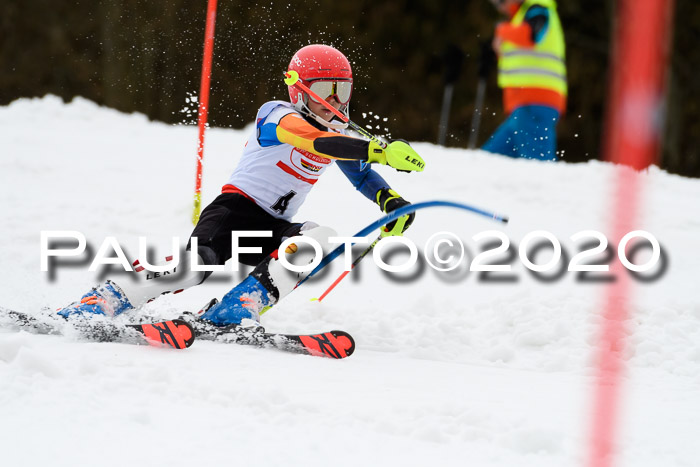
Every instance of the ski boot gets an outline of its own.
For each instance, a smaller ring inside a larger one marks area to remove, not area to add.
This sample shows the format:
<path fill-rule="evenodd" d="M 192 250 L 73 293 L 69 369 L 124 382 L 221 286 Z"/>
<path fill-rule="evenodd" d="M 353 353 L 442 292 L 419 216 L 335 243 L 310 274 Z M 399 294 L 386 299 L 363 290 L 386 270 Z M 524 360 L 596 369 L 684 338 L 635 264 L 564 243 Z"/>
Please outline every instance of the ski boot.
<path fill-rule="evenodd" d="M 226 294 L 221 301 L 212 306 L 200 316 L 200 320 L 205 320 L 218 327 L 225 327 L 233 325 L 254 329 L 260 327 L 260 314 L 274 305 L 277 301 L 273 294 L 269 291 L 253 276 L 249 275 L 246 279 Z"/>
<path fill-rule="evenodd" d="M 75 302 L 61 309 L 57 312 L 59 316 L 67 319 L 79 316 L 81 317 L 95 315 L 116 316 L 133 308 L 127 297 L 119 286 L 108 279 L 104 285 L 97 286 L 83 296 L 79 302 Z"/>

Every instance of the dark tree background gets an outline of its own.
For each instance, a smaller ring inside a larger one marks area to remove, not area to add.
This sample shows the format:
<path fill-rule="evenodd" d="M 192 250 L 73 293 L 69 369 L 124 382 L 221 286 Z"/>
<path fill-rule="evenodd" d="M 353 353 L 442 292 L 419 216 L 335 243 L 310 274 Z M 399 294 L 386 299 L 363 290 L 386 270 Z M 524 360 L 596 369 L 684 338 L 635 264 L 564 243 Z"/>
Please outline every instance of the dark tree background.
<path fill-rule="evenodd" d="M 294 51 L 308 43 L 326 43 L 342 49 L 353 65 L 356 86 L 352 104 L 352 118 L 359 123 L 370 124 L 378 134 L 391 134 L 415 141 L 437 141 L 448 48 L 457 46 L 466 57 L 454 89 L 447 145 L 466 147 L 475 99 L 480 43 L 490 38 L 498 15 L 487 0 L 460 2 L 441 0 L 361 0 L 261 1 L 219 0 L 209 121 L 214 126 L 240 128 L 253 120 L 257 107 L 270 98 L 287 99 L 287 93 L 281 77 Z M 0 5 L 0 106 L 19 98 L 55 94 L 68 101 L 78 95 L 126 112 L 139 112 L 168 123 L 196 123 L 196 105 L 189 98 L 198 95 L 207 0 L 1 0 Z M 614 5 L 613 0 L 591 0 L 584 2 L 561 1 L 559 7 L 567 42 L 567 61 L 570 86 L 569 109 L 559 127 L 559 146 L 565 161 L 576 162 L 600 157 L 601 123 L 604 119 L 610 38 Z M 700 68 L 700 1 L 676 0 L 666 133 L 662 166 L 672 172 L 700 177 L 700 151 L 696 138 L 700 131 L 700 80 L 694 76 Z M 504 118 L 494 70 L 489 78 L 479 144 L 484 140 Z"/>

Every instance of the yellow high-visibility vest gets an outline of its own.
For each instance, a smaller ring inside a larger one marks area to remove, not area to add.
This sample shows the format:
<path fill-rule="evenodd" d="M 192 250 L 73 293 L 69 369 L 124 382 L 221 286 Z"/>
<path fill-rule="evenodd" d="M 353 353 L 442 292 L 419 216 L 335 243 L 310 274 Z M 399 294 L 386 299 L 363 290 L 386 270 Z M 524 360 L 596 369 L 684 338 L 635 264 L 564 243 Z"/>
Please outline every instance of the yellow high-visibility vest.
<path fill-rule="evenodd" d="M 499 57 L 498 85 L 502 88 L 538 88 L 556 91 L 565 96 L 567 95 L 567 87 L 565 57 L 565 43 L 563 31 L 554 0 L 525 0 L 511 21 L 511 25 L 518 26 L 523 23 L 527 10 L 535 4 L 549 9 L 549 17 L 547 30 L 543 38 L 531 48 L 522 47 L 504 40 Z"/>

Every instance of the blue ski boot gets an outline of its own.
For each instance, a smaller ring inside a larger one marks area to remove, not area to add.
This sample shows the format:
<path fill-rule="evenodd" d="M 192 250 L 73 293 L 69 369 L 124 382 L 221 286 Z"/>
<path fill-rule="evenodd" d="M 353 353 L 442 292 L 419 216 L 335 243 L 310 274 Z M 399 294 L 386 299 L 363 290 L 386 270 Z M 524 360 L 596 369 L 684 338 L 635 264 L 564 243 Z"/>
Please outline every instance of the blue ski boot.
<path fill-rule="evenodd" d="M 277 300 L 271 292 L 255 277 L 249 275 L 246 279 L 226 294 L 221 301 L 202 314 L 200 319 L 206 320 L 220 327 L 228 326 L 234 324 L 249 327 L 259 326 L 260 314 L 275 304 Z"/>
<path fill-rule="evenodd" d="M 133 307 L 124 293 L 114 282 L 107 280 L 105 284 L 94 288 L 83 296 L 79 302 L 75 302 L 58 311 L 58 315 L 66 319 L 81 316 L 99 315 L 116 316 L 133 308 Z"/>

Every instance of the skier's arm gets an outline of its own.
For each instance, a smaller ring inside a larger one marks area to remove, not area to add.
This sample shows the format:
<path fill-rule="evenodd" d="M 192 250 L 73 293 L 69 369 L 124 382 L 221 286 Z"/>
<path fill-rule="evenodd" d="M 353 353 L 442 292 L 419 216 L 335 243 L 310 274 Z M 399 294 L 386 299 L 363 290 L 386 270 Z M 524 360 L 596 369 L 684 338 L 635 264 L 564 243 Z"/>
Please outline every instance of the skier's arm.
<path fill-rule="evenodd" d="M 389 184 L 377 172 L 373 170 L 369 164 L 363 164 L 359 161 L 338 161 L 337 164 L 343 173 L 357 190 L 361 192 L 365 197 L 376 203 L 376 193 L 383 188 L 390 189 Z"/>
<path fill-rule="evenodd" d="M 320 130 L 314 127 L 297 114 L 288 114 L 282 118 L 276 126 L 275 136 L 279 142 L 288 144 L 323 157 L 341 160 L 353 160 L 384 164 L 405 171 L 423 171 L 425 164 L 421 157 L 408 145 L 400 141 L 396 141 L 383 148 L 375 142 Z"/>
<path fill-rule="evenodd" d="M 389 213 L 394 210 L 410 204 L 396 192 L 390 188 L 389 184 L 375 171 L 367 164 L 363 164 L 358 161 L 338 161 L 337 164 L 344 174 L 353 185 L 359 191 L 366 197 L 376 203 L 384 213 Z M 411 213 L 398 218 L 385 226 L 382 230 L 382 236 L 402 235 L 403 232 L 409 228 L 415 217 L 415 213 Z"/>
<path fill-rule="evenodd" d="M 549 13 L 546 7 L 537 5 L 533 5 L 526 13 L 524 21 L 519 25 L 515 26 L 507 22 L 501 23 L 497 26 L 495 36 L 502 41 L 507 41 L 522 47 L 532 47 L 542 39 L 546 33 L 549 21 Z"/>
<path fill-rule="evenodd" d="M 289 114 L 282 118 L 276 128 L 276 135 L 279 141 L 321 156 L 333 159 L 368 161 L 369 141 L 320 130 L 310 124 L 296 114 Z"/>

